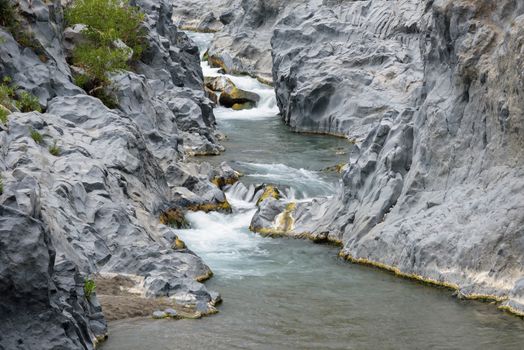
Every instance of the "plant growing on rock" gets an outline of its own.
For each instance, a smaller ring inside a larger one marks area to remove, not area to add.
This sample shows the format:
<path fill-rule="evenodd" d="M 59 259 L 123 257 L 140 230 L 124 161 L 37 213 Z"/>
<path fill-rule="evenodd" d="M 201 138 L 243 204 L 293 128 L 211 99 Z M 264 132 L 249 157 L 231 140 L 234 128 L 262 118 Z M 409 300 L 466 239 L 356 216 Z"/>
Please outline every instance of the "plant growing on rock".
<path fill-rule="evenodd" d="M 37 97 L 30 93 L 26 91 L 22 91 L 19 95 L 18 99 L 16 103 L 18 109 L 23 112 L 29 112 L 34 111 L 41 112 L 42 110 Z"/>
<path fill-rule="evenodd" d="M 31 128 L 30 131 L 30 136 L 36 143 L 41 144 L 43 141 L 43 137 L 38 131 Z"/>
<path fill-rule="evenodd" d="M 125 69 L 129 69 L 129 61 L 139 59 L 145 47 L 145 33 L 142 26 L 145 16 L 137 8 L 129 5 L 128 0 L 77 0 L 65 11 L 65 16 L 69 25 L 82 24 L 87 27 L 83 32 L 87 38 L 87 42 L 79 45 L 73 49 L 73 64 L 83 69 L 86 73 L 75 78 L 75 83 L 86 90 L 90 94 L 101 99 L 110 108 L 117 102 L 109 94 L 101 92 L 109 85 L 108 74 Z"/>
<path fill-rule="evenodd" d="M 0 123 L 6 125 L 8 121 L 8 116 L 10 113 L 7 109 L 2 106 L 0 106 Z"/>
<path fill-rule="evenodd" d="M 4 190 L 3 178 L 0 174 L 0 195 L 2 195 Z"/>
<path fill-rule="evenodd" d="M 13 100 L 15 96 L 15 88 L 14 86 L 10 86 L 12 80 L 8 77 L 4 77 L 1 84 L 0 85 L 0 104 L 6 108 L 10 110 L 13 109 Z"/>
<path fill-rule="evenodd" d="M 84 282 L 84 293 L 86 298 L 89 299 L 90 299 L 92 295 L 95 291 L 96 289 L 96 285 L 94 280 L 90 279 L 86 279 Z"/>
<path fill-rule="evenodd" d="M 49 146 L 49 149 L 48 149 L 51 155 L 55 156 L 59 156 L 61 152 L 61 150 L 59 146 L 57 145 L 57 141 L 55 140 L 53 144 L 54 145 Z"/>

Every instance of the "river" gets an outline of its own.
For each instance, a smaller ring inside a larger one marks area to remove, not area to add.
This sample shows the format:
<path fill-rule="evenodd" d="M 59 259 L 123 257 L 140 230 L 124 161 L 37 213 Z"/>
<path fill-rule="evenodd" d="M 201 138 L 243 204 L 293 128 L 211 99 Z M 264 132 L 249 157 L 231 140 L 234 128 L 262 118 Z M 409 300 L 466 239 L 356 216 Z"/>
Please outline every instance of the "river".
<path fill-rule="evenodd" d="M 211 289 L 220 292 L 224 300 L 218 314 L 198 320 L 163 320 L 139 319 L 118 321 L 110 324 L 110 336 L 103 350 L 159 349 L 522 349 L 524 345 L 524 322 L 518 318 L 499 311 L 491 304 L 456 299 L 450 291 L 399 278 L 377 269 L 347 263 L 337 258 L 338 248 L 300 240 L 264 238 L 250 232 L 248 228 L 256 206 L 247 200 L 243 191 L 231 190 L 226 194 L 233 207 L 233 215 L 192 213 L 187 216 L 192 228 L 178 231 L 181 237 L 211 268 L 215 275 L 206 285 Z M 258 93 L 262 98 L 258 107 L 248 111 L 234 111 L 220 107 L 215 110 L 219 130 L 227 135 L 226 152 L 221 156 L 204 158 L 211 163 L 226 161 L 244 174 L 241 180 L 246 186 L 261 183 L 274 183 L 283 188 L 287 196 L 302 200 L 317 196 L 332 196 L 339 185 L 338 175 L 321 170 L 346 160 L 351 146 L 346 140 L 332 137 L 291 133 L 281 122 L 272 89 L 249 77 L 230 77 L 238 87 Z M 212 39 L 211 35 L 193 33 L 192 37 L 203 51 Z M 220 74 L 203 62 L 203 69 L 206 76 Z"/>

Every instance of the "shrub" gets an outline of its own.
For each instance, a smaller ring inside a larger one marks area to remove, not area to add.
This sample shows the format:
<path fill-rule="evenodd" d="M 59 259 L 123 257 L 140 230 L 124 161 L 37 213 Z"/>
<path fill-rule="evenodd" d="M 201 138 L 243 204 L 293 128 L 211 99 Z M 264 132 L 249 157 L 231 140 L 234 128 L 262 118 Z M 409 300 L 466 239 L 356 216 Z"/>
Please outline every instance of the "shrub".
<path fill-rule="evenodd" d="M 23 112 L 28 112 L 35 111 L 40 112 L 42 111 L 37 97 L 26 91 L 22 91 L 19 95 L 18 99 L 16 103 L 17 107 Z"/>
<path fill-rule="evenodd" d="M 30 135 L 31 137 L 36 143 L 41 144 L 43 141 L 43 137 L 38 131 L 31 128 L 30 131 Z"/>
<path fill-rule="evenodd" d="M 69 25 L 78 24 L 83 24 L 87 26 L 86 33 L 91 40 L 101 46 L 110 47 L 115 40 L 120 39 L 129 47 L 134 50 L 135 58 L 139 58 L 144 49 L 145 41 L 145 33 L 141 26 L 145 18 L 144 14 L 140 12 L 138 8 L 129 5 L 129 0 L 76 0 L 71 7 L 66 10 L 65 15 L 67 21 Z"/>
<path fill-rule="evenodd" d="M 129 69 L 128 61 L 130 53 L 129 48 L 134 51 L 132 59 L 139 59 L 145 47 L 145 34 L 142 24 L 145 17 L 137 8 L 129 5 L 129 0 L 76 0 L 65 12 L 65 17 L 68 25 L 81 24 L 86 25 L 85 34 L 88 39 L 87 43 L 75 47 L 73 54 L 73 64 L 84 69 L 86 74 L 75 78 L 75 83 L 91 95 L 100 99 L 107 107 L 112 108 L 117 107 L 117 100 L 112 94 L 107 92 L 105 88 L 109 85 L 108 74 L 120 70 Z M 128 48 L 115 45 L 116 40 L 124 42 Z"/>
<path fill-rule="evenodd" d="M 101 83 L 107 81 L 107 73 L 128 68 L 127 61 L 128 54 L 127 50 L 121 49 L 113 49 L 109 47 L 102 46 L 98 47 L 95 45 L 90 43 L 76 47 L 73 54 L 73 64 L 78 66 L 84 69 L 88 75 L 89 79 L 84 76 L 84 86 L 87 80 L 94 80 Z"/>
<path fill-rule="evenodd" d="M 60 146 L 59 148 L 57 145 L 57 141 L 55 140 L 53 144 L 54 145 L 49 146 L 49 151 L 51 155 L 55 156 L 59 156 L 61 152 Z"/>
<path fill-rule="evenodd" d="M 96 288 L 96 285 L 94 280 L 90 279 L 86 279 L 84 282 L 84 293 L 87 299 L 90 299 Z"/>

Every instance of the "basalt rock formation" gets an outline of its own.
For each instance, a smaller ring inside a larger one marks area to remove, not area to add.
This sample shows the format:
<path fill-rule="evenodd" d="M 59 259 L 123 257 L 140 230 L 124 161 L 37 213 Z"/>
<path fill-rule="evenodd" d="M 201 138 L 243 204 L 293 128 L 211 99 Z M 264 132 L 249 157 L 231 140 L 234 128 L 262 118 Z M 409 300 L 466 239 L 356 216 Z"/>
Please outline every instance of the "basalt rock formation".
<path fill-rule="evenodd" d="M 267 202 L 253 222 L 259 231 L 265 225 L 291 235 L 342 242 L 342 254 L 354 261 L 373 264 L 413 277 L 455 288 L 468 297 L 488 297 L 502 301 L 502 306 L 516 312 L 524 313 L 523 283 L 524 277 L 523 209 L 524 159 L 522 154 L 524 118 L 522 63 L 524 4 L 515 0 L 493 1 L 410 0 L 398 1 L 268 1 L 244 0 L 236 10 L 241 14 L 218 34 L 208 55 L 219 57 L 228 70 L 264 75 L 270 68 L 283 120 L 297 131 L 327 133 L 347 137 L 356 142 L 343 175 L 343 186 L 336 198 L 297 204 L 292 208 L 277 201 Z M 278 226 L 285 207 L 294 224 Z M 272 53 L 272 62 L 267 62 L 268 52 Z"/>
<path fill-rule="evenodd" d="M 187 162 L 186 154 L 215 154 L 224 149 L 216 142 L 212 104 L 205 95 L 197 47 L 171 23 L 172 11 L 169 1 L 133 1 L 146 15 L 147 49 L 132 72 L 123 71 L 111 77 L 111 88 L 118 101 L 118 108 L 111 109 L 73 84 L 72 69 L 66 59 L 63 12 L 61 1 L 17 1 L 16 6 L 24 28 L 32 33 L 30 46 L 19 42 L 8 29 L 0 27 L 0 77 L 9 76 L 18 87 L 37 96 L 43 112 L 11 113 L 6 124 L 0 123 L 0 170 L 2 182 L 0 198 L 0 287 L 3 296 L 0 302 L 0 349 L 91 349 L 107 334 L 107 326 L 95 291 L 84 289 L 85 280 L 97 276 L 125 276 L 136 283 L 132 288 L 138 297 L 165 297 L 203 313 L 214 311 L 213 305 L 219 298 L 219 294 L 207 290 L 201 281 L 213 275 L 202 260 L 183 245 L 172 228 L 161 217 L 170 210 L 227 209 L 229 205 L 222 191 L 210 181 L 227 175 L 220 169 L 202 169 Z"/>

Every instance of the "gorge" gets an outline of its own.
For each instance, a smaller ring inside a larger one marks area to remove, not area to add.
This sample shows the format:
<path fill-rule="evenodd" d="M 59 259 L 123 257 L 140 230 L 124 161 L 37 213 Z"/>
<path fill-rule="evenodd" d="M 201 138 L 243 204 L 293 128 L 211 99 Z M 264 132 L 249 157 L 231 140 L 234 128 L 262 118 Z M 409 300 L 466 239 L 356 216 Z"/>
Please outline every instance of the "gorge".
<path fill-rule="evenodd" d="M 128 66 L 109 73 L 105 92 L 115 103 L 77 83 L 88 67 L 75 63 L 75 47 L 82 46 L 84 29 L 67 18 L 67 9 L 78 2 L 0 0 L 0 9 L 13 8 L 17 13 L 15 23 L 0 16 L 0 74 L 13 102 L 0 99 L 8 118 L 0 123 L 0 291 L 0 349 L 142 349 L 146 348 L 361 349 L 520 349 L 524 336 L 524 265 L 523 158 L 522 45 L 524 38 L 524 4 L 517 0 L 491 1 L 406 0 L 388 1 L 291 0 L 130 1 L 144 15 L 141 30 L 147 43 L 139 58 L 130 57 Z M 240 98 L 228 108 L 218 105 L 225 91 L 219 84 L 233 84 L 247 100 Z M 38 100 L 30 111 L 23 102 L 26 92 Z M 110 46 L 126 45 L 130 42 L 118 37 Z M 30 28 L 26 39 L 14 29 Z"/>

